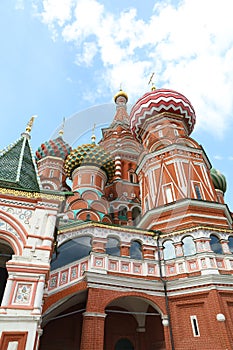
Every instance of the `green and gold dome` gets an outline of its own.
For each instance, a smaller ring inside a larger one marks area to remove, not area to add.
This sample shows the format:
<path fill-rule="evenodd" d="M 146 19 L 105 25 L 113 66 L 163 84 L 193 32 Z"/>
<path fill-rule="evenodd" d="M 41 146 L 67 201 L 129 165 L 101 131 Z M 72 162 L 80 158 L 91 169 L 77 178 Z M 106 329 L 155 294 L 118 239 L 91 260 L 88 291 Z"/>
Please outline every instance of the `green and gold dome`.
<path fill-rule="evenodd" d="M 115 164 L 113 160 L 109 154 L 101 147 L 93 142 L 93 143 L 89 144 L 85 144 L 80 146 L 70 152 L 65 161 L 64 168 L 67 176 L 71 179 L 72 173 L 76 168 L 83 166 L 92 165 L 96 166 L 105 171 L 109 181 L 111 181 L 115 173 Z"/>
<path fill-rule="evenodd" d="M 211 176 L 215 189 L 221 190 L 224 194 L 226 192 L 227 186 L 226 178 L 225 177 L 220 171 L 213 168 L 210 171 Z"/>

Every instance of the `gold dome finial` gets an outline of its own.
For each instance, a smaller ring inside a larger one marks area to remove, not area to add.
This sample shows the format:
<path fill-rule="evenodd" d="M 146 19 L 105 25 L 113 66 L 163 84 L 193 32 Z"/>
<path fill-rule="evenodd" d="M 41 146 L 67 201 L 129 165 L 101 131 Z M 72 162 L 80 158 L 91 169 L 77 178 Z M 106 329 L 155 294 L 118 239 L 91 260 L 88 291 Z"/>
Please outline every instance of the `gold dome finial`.
<path fill-rule="evenodd" d="M 35 116 L 32 116 L 28 123 L 26 127 L 26 130 L 24 130 L 28 133 L 30 133 L 34 122 L 34 120 L 37 116 L 38 115 L 33 115 Z"/>
<path fill-rule="evenodd" d="M 91 139 L 92 143 L 95 143 L 96 139 L 95 131 L 96 125 L 97 124 L 94 124 L 92 130 L 92 134 Z"/>
<path fill-rule="evenodd" d="M 63 121 L 60 131 L 59 129 L 59 134 L 61 137 L 64 133 L 65 120 L 65 116 L 63 119 Z"/>

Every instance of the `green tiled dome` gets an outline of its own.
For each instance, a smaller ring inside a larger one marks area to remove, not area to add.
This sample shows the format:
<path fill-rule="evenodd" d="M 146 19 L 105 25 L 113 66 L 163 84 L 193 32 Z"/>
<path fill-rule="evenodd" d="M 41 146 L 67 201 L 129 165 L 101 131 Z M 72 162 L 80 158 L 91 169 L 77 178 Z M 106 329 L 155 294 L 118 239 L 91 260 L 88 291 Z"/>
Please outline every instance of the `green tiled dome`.
<path fill-rule="evenodd" d="M 113 178 L 115 171 L 115 166 L 114 162 L 109 154 L 101 147 L 92 142 L 91 144 L 85 144 L 76 148 L 70 152 L 66 159 L 64 167 L 66 173 L 69 178 L 71 178 L 72 172 L 77 168 L 81 166 L 90 165 L 94 165 L 102 169 L 106 172 L 109 182 Z"/>
<path fill-rule="evenodd" d="M 227 184 L 226 179 L 224 175 L 220 173 L 221 172 L 215 169 L 213 167 L 210 172 L 211 176 L 215 189 L 219 189 L 220 190 L 224 193 L 226 192 Z"/>

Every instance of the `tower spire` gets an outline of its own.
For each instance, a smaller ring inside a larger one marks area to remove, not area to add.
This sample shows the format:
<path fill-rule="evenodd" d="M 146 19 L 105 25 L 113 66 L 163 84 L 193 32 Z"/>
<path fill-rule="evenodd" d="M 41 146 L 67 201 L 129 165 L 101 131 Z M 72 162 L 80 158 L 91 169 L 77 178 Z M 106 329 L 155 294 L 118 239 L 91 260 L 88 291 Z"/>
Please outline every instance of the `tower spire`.
<path fill-rule="evenodd" d="M 60 134 L 61 138 L 64 133 L 65 119 L 65 118 L 64 116 L 61 128 L 59 131 L 59 136 Z"/>
<path fill-rule="evenodd" d="M 92 143 L 95 143 L 96 139 L 95 130 L 96 126 L 95 122 L 92 129 L 92 134 L 91 139 Z"/>
<path fill-rule="evenodd" d="M 153 79 L 155 73 L 153 72 L 150 77 L 148 84 L 149 86 L 151 83 L 151 91 L 157 90 L 156 89 L 155 84 L 154 83 L 152 79 Z"/>
<path fill-rule="evenodd" d="M 34 121 L 37 116 L 38 115 L 33 115 L 27 124 L 25 131 L 25 132 L 29 134 L 31 131 Z"/>

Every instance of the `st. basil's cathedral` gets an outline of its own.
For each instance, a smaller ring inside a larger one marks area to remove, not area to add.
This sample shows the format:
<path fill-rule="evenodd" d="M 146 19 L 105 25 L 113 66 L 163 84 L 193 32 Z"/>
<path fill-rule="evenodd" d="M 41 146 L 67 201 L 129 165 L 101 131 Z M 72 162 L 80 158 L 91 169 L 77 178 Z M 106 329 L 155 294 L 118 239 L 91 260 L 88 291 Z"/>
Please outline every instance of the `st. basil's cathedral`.
<path fill-rule="evenodd" d="M 0 153 L 0 350 L 206 350 L 233 350 L 233 215 L 224 200 L 227 179 L 218 171 L 213 168 L 204 149 L 191 136 L 196 120 L 195 110 L 189 100 L 182 94 L 169 89 L 156 89 L 152 87 L 151 91 L 144 94 L 127 113 L 128 95 L 121 89 L 114 97 L 116 111 L 109 126 L 102 129 L 102 138 L 98 144 L 94 134 L 89 142 L 73 149 L 65 140 L 65 134 L 61 131 L 56 138 L 45 142 L 33 153 L 30 144 L 33 117 L 18 140 Z"/>

